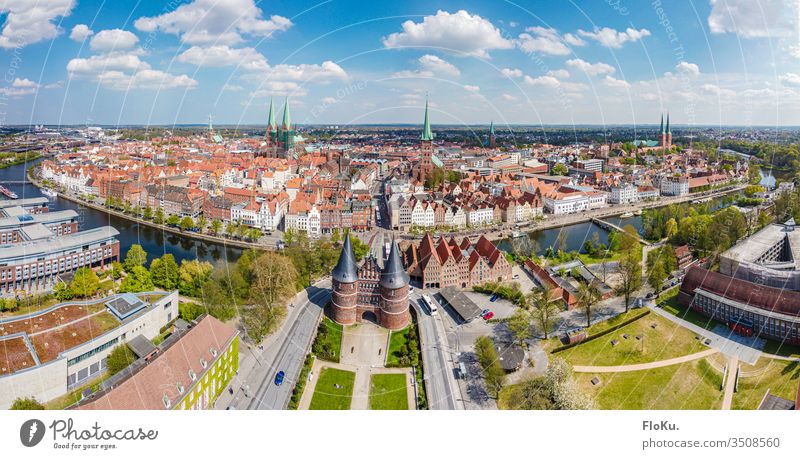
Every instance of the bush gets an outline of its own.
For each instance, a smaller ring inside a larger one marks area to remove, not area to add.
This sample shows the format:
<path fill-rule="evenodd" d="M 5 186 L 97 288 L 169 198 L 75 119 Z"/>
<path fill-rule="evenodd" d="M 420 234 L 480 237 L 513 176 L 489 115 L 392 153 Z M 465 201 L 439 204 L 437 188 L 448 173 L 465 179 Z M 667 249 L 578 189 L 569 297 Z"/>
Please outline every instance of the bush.
<path fill-rule="evenodd" d="M 107 358 L 107 367 L 110 376 L 118 373 L 126 368 L 136 360 L 136 358 L 132 351 L 125 344 L 116 345 Z"/>
<path fill-rule="evenodd" d="M 14 400 L 10 408 L 12 410 L 45 410 L 44 405 L 39 402 L 33 397 L 19 398 Z"/>

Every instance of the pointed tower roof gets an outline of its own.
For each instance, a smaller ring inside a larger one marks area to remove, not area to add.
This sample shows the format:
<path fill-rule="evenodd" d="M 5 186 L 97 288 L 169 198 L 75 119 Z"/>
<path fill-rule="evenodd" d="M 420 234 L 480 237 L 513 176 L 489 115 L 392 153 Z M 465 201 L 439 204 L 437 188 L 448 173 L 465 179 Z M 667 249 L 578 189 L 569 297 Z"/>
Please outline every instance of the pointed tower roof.
<path fill-rule="evenodd" d="M 664 134 L 665 133 L 664 128 L 664 117 L 663 112 L 661 116 L 660 128 L 659 132 L 662 134 Z"/>
<path fill-rule="evenodd" d="M 358 280 L 358 276 L 356 263 L 350 239 L 349 231 L 345 238 L 345 239 L 339 259 L 331 274 L 333 279 L 341 283 L 353 283 Z"/>
<path fill-rule="evenodd" d="M 274 105 L 271 97 L 270 101 L 268 117 L 267 130 L 273 132 L 277 130 L 277 126 L 275 114 Z"/>
<path fill-rule="evenodd" d="M 671 134 L 670 126 L 669 113 L 667 113 L 666 124 L 666 132 L 667 134 Z"/>
<path fill-rule="evenodd" d="M 493 125 L 493 121 L 491 121 L 490 124 L 489 133 L 490 135 L 494 135 L 495 134 Z"/>
<path fill-rule="evenodd" d="M 424 120 L 423 130 L 420 138 L 424 141 L 432 141 L 434 136 L 432 132 L 429 119 L 428 106 L 428 101 L 426 96 Z"/>
<path fill-rule="evenodd" d="M 380 285 L 385 288 L 392 289 L 398 289 L 408 284 L 410 279 L 403 266 L 400 256 L 400 251 L 393 237 L 389 255 L 384 265 L 385 265 L 380 277 Z"/>
<path fill-rule="evenodd" d="M 282 127 L 283 130 L 290 130 L 291 128 L 291 119 L 289 106 L 288 99 L 288 95 L 285 100 L 284 110 L 283 114 Z"/>

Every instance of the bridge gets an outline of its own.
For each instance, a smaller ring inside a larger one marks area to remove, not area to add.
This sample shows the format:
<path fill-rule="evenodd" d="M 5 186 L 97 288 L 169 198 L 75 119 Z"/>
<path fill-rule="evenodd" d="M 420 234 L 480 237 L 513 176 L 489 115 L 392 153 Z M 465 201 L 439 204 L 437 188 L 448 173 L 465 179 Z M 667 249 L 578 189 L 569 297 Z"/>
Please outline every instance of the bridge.
<path fill-rule="evenodd" d="M 620 227 L 607 221 L 597 218 L 593 217 L 589 220 L 595 224 L 606 230 L 613 231 L 624 232 L 624 230 Z M 651 244 L 650 242 L 643 239 L 637 234 L 639 240 L 643 245 L 650 246 Z"/>

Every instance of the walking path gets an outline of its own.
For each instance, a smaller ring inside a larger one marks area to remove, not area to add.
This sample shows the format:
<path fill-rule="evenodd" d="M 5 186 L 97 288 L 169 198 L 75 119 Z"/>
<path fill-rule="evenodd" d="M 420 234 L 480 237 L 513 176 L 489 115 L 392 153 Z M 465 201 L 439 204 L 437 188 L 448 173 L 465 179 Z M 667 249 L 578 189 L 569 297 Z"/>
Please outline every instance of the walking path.
<path fill-rule="evenodd" d="M 728 365 L 728 371 L 722 405 L 721 410 L 730 410 L 734 391 L 735 390 L 736 380 L 739 364 L 738 360 L 735 356 L 730 358 Z"/>
<path fill-rule="evenodd" d="M 638 371 L 659 368 L 687 362 L 703 358 L 719 352 L 719 349 L 708 349 L 700 352 L 684 356 L 670 359 L 646 363 L 616 366 L 573 366 L 574 372 L 587 373 L 612 373 Z"/>

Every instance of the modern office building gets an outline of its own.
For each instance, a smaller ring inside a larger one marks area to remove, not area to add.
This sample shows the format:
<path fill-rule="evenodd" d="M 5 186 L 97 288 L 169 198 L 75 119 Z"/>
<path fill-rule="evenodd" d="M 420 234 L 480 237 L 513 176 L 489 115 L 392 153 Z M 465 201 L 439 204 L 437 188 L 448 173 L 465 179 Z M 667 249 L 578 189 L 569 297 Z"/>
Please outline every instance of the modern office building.
<path fill-rule="evenodd" d="M 136 294 L 126 293 L 95 300 L 62 303 L 35 313 L 0 320 L 0 409 L 7 409 L 16 398 L 33 397 L 43 402 L 59 397 L 90 382 L 106 371 L 106 359 L 114 347 L 140 337 L 149 341 L 159 335 L 162 328 L 178 317 L 178 291 L 168 293 L 156 292 Z"/>
<path fill-rule="evenodd" d="M 83 266 L 104 268 L 106 264 L 120 260 L 120 245 L 116 237 L 120 232 L 109 226 L 58 236 L 41 224 L 24 227 L 24 232 L 31 240 L 13 244 L 0 244 L 0 295 L 13 295 L 18 292 L 28 292 L 51 289 L 59 275 L 72 272 Z"/>
<path fill-rule="evenodd" d="M 139 343 L 129 342 L 135 353 L 143 355 L 127 369 L 105 382 L 100 391 L 86 398 L 77 405 L 76 409 L 125 410 L 193 409 L 209 409 L 228 385 L 238 370 L 238 330 L 211 316 L 203 315 L 193 325 L 177 330 L 157 347 L 144 339 Z"/>
<path fill-rule="evenodd" d="M 796 226 L 793 218 L 783 224 L 771 224 L 749 237 L 740 242 L 720 255 L 720 272 L 725 275 L 755 283 L 781 289 L 800 291 L 800 231 L 795 231 Z"/>
<path fill-rule="evenodd" d="M 78 229 L 77 212 L 69 210 L 31 214 L 22 207 L 17 206 L 4 209 L 6 217 L 0 216 L 0 244 L 24 242 L 40 238 L 41 236 L 62 235 L 75 233 Z"/>

